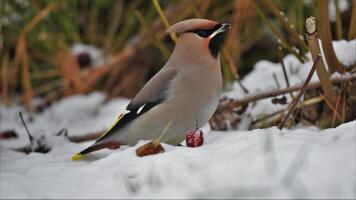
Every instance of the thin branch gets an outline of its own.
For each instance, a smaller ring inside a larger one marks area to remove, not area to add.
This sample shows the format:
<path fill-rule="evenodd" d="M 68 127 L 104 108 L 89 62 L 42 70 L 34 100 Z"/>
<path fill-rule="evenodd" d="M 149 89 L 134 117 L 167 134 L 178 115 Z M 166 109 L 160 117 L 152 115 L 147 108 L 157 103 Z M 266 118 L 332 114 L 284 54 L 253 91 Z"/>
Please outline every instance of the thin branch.
<path fill-rule="evenodd" d="M 302 108 L 306 106 L 312 105 L 320 102 L 324 100 L 324 97 L 322 96 L 319 96 L 309 99 L 306 100 L 297 105 L 297 109 Z M 288 109 L 289 108 L 286 108 L 282 109 L 267 115 L 257 119 L 251 123 L 254 125 L 275 116 L 276 115 L 281 114 L 287 111 Z"/>
<path fill-rule="evenodd" d="M 246 95 L 247 94 L 249 93 L 249 90 L 242 84 L 241 79 L 237 79 L 236 81 Z"/>
<path fill-rule="evenodd" d="M 313 65 L 302 87 L 296 98 L 295 98 L 291 104 L 290 108 L 288 112 L 283 118 L 280 123 L 278 127 L 280 129 L 282 129 L 283 126 L 288 119 L 290 115 L 294 112 L 297 105 L 300 99 L 304 93 L 313 75 L 320 60 L 321 56 L 319 55 L 318 55 L 315 60 Z"/>
<path fill-rule="evenodd" d="M 277 88 L 281 88 L 280 84 L 275 73 L 273 73 L 273 78 L 276 84 Z"/>
<path fill-rule="evenodd" d="M 341 109 L 339 108 L 342 94 L 345 87 L 345 84 L 341 84 L 340 86 L 340 90 L 337 100 L 334 112 L 333 111 L 332 123 L 332 127 L 335 127 L 336 119 L 336 115 L 339 114 L 338 112 L 336 111 Z M 341 116 L 341 120 L 339 121 L 343 122 L 344 120 L 341 115 L 340 118 Z"/>
<path fill-rule="evenodd" d="M 287 87 L 290 87 L 289 79 L 286 71 L 285 64 L 284 64 L 282 51 L 283 49 L 280 45 L 278 48 L 278 55 L 281 65 L 283 73 L 286 83 Z M 290 94 L 293 100 L 294 97 L 292 91 Z"/>
<path fill-rule="evenodd" d="M 33 141 L 34 139 L 32 135 L 31 135 L 25 122 L 22 115 L 22 112 L 19 112 L 19 115 L 24 126 L 28 135 L 30 143 L 31 143 L 31 146 L 33 146 Z"/>
<path fill-rule="evenodd" d="M 302 84 L 298 84 L 288 88 L 276 89 L 271 90 L 259 93 L 254 95 L 250 95 L 243 98 L 232 101 L 231 103 L 238 105 L 244 105 L 253 102 L 268 98 L 269 98 L 284 94 L 291 92 L 297 91 L 301 89 L 303 85 Z M 355 81 L 356 79 L 356 74 L 351 74 L 353 75 L 343 77 L 339 77 L 332 79 L 331 80 L 332 84 L 337 84 L 341 82 Z M 322 87 L 320 82 L 313 82 L 307 86 L 307 89 L 313 89 Z"/>
<path fill-rule="evenodd" d="M 336 115 L 340 121 L 341 122 L 342 121 L 342 117 L 341 116 L 337 111 L 335 106 L 330 103 L 332 102 L 329 102 L 326 98 L 325 100 L 326 104 L 335 115 L 336 113 Z"/>

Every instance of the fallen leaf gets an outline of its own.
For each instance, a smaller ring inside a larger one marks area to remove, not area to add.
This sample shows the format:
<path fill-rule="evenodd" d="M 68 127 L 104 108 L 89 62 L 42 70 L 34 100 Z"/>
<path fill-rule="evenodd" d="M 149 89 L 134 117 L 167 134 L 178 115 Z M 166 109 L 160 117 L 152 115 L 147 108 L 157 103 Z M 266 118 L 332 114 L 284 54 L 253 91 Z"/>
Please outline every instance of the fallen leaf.
<path fill-rule="evenodd" d="M 158 140 L 154 140 L 156 141 L 152 141 L 142 146 L 137 149 L 136 150 L 136 155 L 140 157 L 146 156 L 148 155 L 152 155 L 165 152 L 164 148 L 162 146 Z"/>

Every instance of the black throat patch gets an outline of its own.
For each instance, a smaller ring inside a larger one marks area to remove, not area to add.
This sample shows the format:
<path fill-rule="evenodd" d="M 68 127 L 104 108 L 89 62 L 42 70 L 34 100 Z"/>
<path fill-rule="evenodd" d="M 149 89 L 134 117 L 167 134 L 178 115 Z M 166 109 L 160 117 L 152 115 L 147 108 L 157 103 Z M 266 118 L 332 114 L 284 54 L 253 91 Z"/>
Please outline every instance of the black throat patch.
<path fill-rule="evenodd" d="M 227 32 L 222 32 L 217 34 L 212 38 L 211 39 L 209 43 L 209 49 L 212 56 L 216 58 L 217 57 L 220 50 L 220 49 L 225 37 L 225 33 Z"/>
<path fill-rule="evenodd" d="M 217 57 L 222 44 L 224 40 L 225 32 L 226 31 L 224 31 L 217 34 L 212 38 L 210 39 L 209 44 L 209 49 L 212 56 L 216 58 Z M 216 31 L 220 29 L 222 26 L 222 24 L 218 24 L 213 27 L 214 28 L 208 29 L 199 29 L 188 31 L 186 32 L 191 32 L 197 34 L 199 37 L 206 38 L 208 37 Z"/>

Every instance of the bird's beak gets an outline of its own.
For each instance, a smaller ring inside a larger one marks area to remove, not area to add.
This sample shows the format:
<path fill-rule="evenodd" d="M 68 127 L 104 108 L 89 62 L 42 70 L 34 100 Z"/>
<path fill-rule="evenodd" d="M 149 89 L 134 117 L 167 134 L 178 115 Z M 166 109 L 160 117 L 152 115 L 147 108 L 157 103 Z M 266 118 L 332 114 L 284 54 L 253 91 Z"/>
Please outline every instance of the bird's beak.
<path fill-rule="evenodd" d="M 212 33 L 210 37 L 212 38 L 218 34 L 224 32 L 225 32 L 231 28 L 231 24 L 229 23 L 221 23 L 221 27 L 214 32 Z"/>
<path fill-rule="evenodd" d="M 230 29 L 231 28 L 231 24 L 229 23 L 222 23 L 221 26 L 222 24 L 221 28 L 217 29 L 220 30 L 222 31 L 220 32 L 224 32 Z"/>

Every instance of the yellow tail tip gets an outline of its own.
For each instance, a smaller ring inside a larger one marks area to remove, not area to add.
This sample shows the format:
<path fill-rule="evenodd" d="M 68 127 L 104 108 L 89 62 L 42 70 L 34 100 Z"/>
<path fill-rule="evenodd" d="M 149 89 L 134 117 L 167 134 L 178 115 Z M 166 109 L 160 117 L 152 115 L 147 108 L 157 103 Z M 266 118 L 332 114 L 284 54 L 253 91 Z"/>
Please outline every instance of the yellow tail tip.
<path fill-rule="evenodd" d="M 82 154 L 78 153 L 72 157 L 72 160 L 75 161 L 81 160 L 84 156 Z"/>

